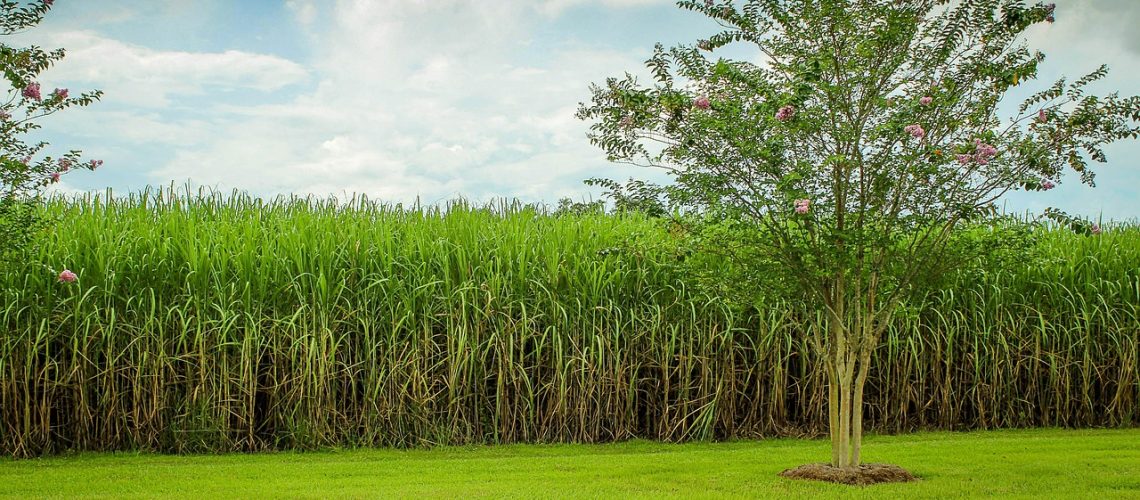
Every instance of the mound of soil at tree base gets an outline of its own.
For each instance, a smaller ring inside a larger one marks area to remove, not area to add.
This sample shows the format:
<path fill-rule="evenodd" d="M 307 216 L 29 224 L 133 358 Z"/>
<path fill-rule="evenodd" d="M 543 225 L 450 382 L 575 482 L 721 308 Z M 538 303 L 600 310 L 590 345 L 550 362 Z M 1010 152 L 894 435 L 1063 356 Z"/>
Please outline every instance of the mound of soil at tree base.
<path fill-rule="evenodd" d="M 792 469 L 785 470 L 778 475 L 789 478 L 824 481 L 852 485 L 868 485 L 881 483 L 902 482 L 908 482 L 918 480 L 912 474 L 898 466 L 887 464 L 863 464 L 857 467 L 849 468 L 834 467 L 829 464 L 816 463 L 803 465 Z"/>

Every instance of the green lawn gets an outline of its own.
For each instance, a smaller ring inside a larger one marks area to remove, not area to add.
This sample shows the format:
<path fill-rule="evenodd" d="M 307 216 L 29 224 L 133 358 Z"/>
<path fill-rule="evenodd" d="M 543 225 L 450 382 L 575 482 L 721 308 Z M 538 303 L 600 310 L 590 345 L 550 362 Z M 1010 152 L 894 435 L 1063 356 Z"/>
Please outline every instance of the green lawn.
<path fill-rule="evenodd" d="M 1140 498 L 1140 430 L 1047 430 L 872 436 L 865 441 L 868 461 L 901 464 L 921 478 L 918 483 L 854 487 L 787 480 L 776 476 L 782 469 L 828 457 L 828 443 L 818 440 L 781 440 L 673 445 L 641 441 L 606 445 L 521 445 L 420 450 L 359 450 L 332 452 L 197 456 L 98 454 L 31 460 L 0 460 L 0 497 L 299 497 L 506 497 L 722 497 L 913 497 Z"/>

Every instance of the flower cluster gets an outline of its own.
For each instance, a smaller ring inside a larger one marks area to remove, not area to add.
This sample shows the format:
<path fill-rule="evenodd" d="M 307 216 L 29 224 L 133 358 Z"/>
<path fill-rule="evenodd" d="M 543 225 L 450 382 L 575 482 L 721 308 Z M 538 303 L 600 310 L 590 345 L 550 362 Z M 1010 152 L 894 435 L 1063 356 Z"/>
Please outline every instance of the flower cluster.
<path fill-rule="evenodd" d="M 1042 109 L 1038 111 L 1037 120 L 1042 123 L 1043 123 L 1047 121 L 1048 117 L 1045 110 L 1043 109 Z"/>
<path fill-rule="evenodd" d="M 809 211 L 810 205 L 810 199 L 796 199 L 794 203 L 795 205 L 795 212 L 798 214 L 805 214 Z"/>
<path fill-rule="evenodd" d="M 103 164 L 103 160 L 90 160 L 89 165 L 90 170 L 94 170 L 101 166 Z"/>
<path fill-rule="evenodd" d="M 62 283 L 72 283 L 77 281 L 78 277 L 75 273 L 65 268 L 58 276 L 58 281 Z"/>
<path fill-rule="evenodd" d="M 1055 184 L 1049 179 L 1045 179 L 1041 181 L 1040 185 L 1041 189 L 1046 191 L 1055 188 Z"/>
<path fill-rule="evenodd" d="M 1098 235 L 1102 233 L 1102 230 L 1099 224 L 1093 223 L 1090 228 L 1091 233 L 1095 235 Z"/>
<path fill-rule="evenodd" d="M 979 139 L 975 139 L 975 152 L 972 154 L 960 154 L 956 155 L 958 162 L 963 165 L 975 162 L 980 165 L 986 165 L 998 154 L 998 150 L 992 145 L 983 142 Z"/>
<path fill-rule="evenodd" d="M 1054 14 L 1056 5 L 1054 3 L 1046 4 L 1046 9 L 1048 13 L 1046 19 L 1047 22 L 1051 23 L 1055 22 L 1055 18 Z"/>
<path fill-rule="evenodd" d="M 786 121 L 790 119 L 794 116 L 795 112 L 795 107 L 791 105 L 785 105 L 779 109 L 775 116 L 776 119 L 780 121 Z"/>
<path fill-rule="evenodd" d="M 693 105 L 699 109 L 706 110 L 710 108 L 711 104 L 708 98 L 704 96 L 701 96 L 694 99 Z"/>
<path fill-rule="evenodd" d="M 53 97 L 61 101 L 67 99 L 69 93 L 68 89 L 64 88 L 56 88 L 52 94 Z"/>
<path fill-rule="evenodd" d="M 922 139 L 925 135 L 925 131 L 920 125 L 916 124 L 905 126 L 904 130 L 913 137 L 917 139 Z"/>
<path fill-rule="evenodd" d="M 32 82 L 26 85 L 22 92 L 22 96 L 28 99 L 32 99 L 37 101 L 41 100 L 41 87 L 39 83 Z"/>
<path fill-rule="evenodd" d="M 919 101 L 922 105 L 927 106 L 928 106 L 933 103 L 933 98 L 930 96 L 923 96 Z"/>

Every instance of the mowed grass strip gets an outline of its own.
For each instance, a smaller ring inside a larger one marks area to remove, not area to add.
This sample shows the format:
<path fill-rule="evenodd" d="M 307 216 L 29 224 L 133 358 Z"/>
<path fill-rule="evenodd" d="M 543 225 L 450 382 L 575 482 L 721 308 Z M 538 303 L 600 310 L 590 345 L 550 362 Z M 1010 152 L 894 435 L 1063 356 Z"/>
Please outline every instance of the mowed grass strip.
<path fill-rule="evenodd" d="M 176 456 L 116 454 L 91 454 L 43 459 L 0 461 L 0 496 L 24 498 L 49 497 L 232 497 L 611 497 L 818 497 L 949 498 L 985 496 L 1039 498 L 1140 498 L 1140 429 L 1112 430 L 1066 430 L 1049 429 L 960 433 L 933 433 L 868 437 L 866 449 L 869 461 L 901 464 L 922 478 L 918 483 L 854 487 L 782 479 L 775 474 L 786 468 L 827 457 L 826 441 L 786 439 L 719 443 L 668 444 L 640 441 L 602 445 L 516 445 L 415 450 L 357 450 L 333 452 Z"/>

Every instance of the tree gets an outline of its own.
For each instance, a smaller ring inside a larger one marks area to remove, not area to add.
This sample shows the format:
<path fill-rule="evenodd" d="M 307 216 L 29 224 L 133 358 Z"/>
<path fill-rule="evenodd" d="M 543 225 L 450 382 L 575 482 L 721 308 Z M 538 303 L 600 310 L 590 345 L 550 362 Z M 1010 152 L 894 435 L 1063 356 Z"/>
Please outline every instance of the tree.
<path fill-rule="evenodd" d="M 1102 145 L 1140 134 L 1140 97 L 1086 95 L 1087 85 L 1106 76 L 1105 66 L 1069 84 L 1062 80 L 1032 95 L 1005 117 L 999 106 L 1010 90 L 1033 81 L 1044 55 L 1028 50 L 1024 35 L 1032 25 L 1054 22 L 1055 6 L 1011 0 L 685 0 L 677 6 L 712 17 L 724 30 L 695 45 L 664 49 L 659 43 L 647 65 L 656 82 L 645 87 L 629 74 L 592 87 L 592 102 L 579 105 L 579 118 L 593 121 L 589 138 L 614 161 L 664 168 L 671 174 L 670 200 L 680 212 L 702 223 L 699 234 L 707 244 L 756 268 L 776 268 L 783 277 L 772 286 L 817 306 L 822 325 L 805 330 L 826 364 L 833 467 L 857 467 L 861 462 L 863 392 L 873 351 L 894 316 L 925 280 L 951 268 L 941 258 L 957 224 L 987 220 L 997 213 L 995 201 L 1010 190 L 1048 190 L 1060 182 L 1066 170 L 1073 170 L 1085 184 L 1094 185 L 1088 161 L 1106 162 Z M 758 47 L 762 64 L 710 58 L 707 54 L 736 41 Z M 1075 228 L 1092 233 L 1100 229 L 1068 216 Z"/>
<path fill-rule="evenodd" d="M 10 87 L 4 100 L 0 101 L 0 258 L 6 257 L 29 242 L 34 229 L 41 224 L 36 205 L 43 188 L 60 180 L 61 176 L 80 168 L 94 170 L 103 163 L 99 160 L 81 160 L 81 151 L 73 150 L 57 157 L 42 155 L 48 144 L 44 141 L 28 143 L 21 138 L 38 128 L 36 120 L 73 106 L 88 106 L 102 96 L 99 90 L 72 96 L 68 89 L 58 88 L 48 94 L 36 77 L 64 57 L 64 49 L 45 51 L 38 47 L 15 48 L 0 42 L 0 69 Z M 52 6 L 54 0 L 42 0 L 29 4 L 8 0 L 0 0 L 0 35 L 8 36 L 23 32 L 39 24 Z"/>

